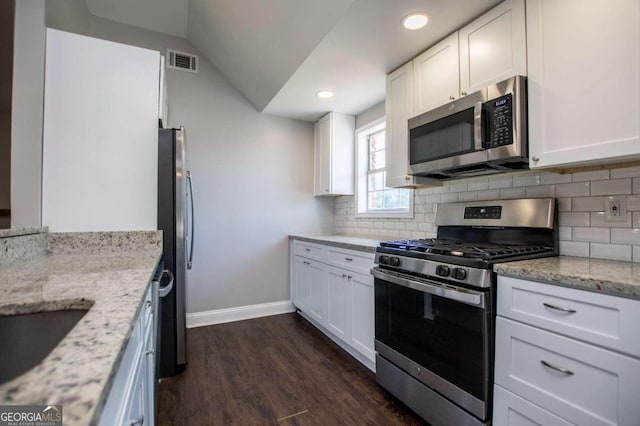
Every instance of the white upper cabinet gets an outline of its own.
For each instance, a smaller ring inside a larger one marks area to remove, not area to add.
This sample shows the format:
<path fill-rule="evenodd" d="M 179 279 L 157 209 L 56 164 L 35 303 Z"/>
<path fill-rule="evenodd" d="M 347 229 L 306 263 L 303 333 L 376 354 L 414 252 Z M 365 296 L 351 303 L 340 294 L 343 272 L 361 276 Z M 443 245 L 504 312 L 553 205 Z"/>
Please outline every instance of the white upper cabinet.
<path fill-rule="evenodd" d="M 314 196 L 331 195 L 352 195 L 354 191 L 354 146 L 355 116 L 331 112 L 319 120 L 314 127 L 315 160 L 314 177 Z"/>
<path fill-rule="evenodd" d="M 414 76 L 414 107 L 413 116 L 423 113 L 457 98 L 460 92 L 459 79 L 459 62 L 458 33 L 456 32 L 418 56 L 413 60 Z"/>
<path fill-rule="evenodd" d="M 639 35 L 640 3 L 636 0 L 620 0 L 605 3 L 594 0 L 528 0 L 527 5 L 527 21 L 530 165 L 534 168 L 608 162 L 640 157 L 640 39 Z"/>
<path fill-rule="evenodd" d="M 420 185 L 441 185 L 437 180 L 409 175 L 408 164 L 408 120 L 413 114 L 413 97 L 414 91 L 413 62 L 409 62 L 387 76 L 386 83 L 385 113 L 386 119 L 386 145 L 385 149 L 386 159 L 386 186 L 394 188 L 413 187 Z"/>
<path fill-rule="evenodd" d="M 527 75 L 526 47 L 525 8 L 524 0 L 507 0 L 494 8 L 459 31 L 460 67 L 460 85 L 461 95 L 473 92 L 508 78 L 515 75 Z"/>
<path fill-rule="evenodd" d="M 499 82 L 515 75 L 527 75 L 525 8 L 524 0 L 507 0 L 458 31 L 452 34 L 417 57 L 413 59 L 414 75 L 414 110 L 412 116 L 418 115 L 490 85 Z"/>

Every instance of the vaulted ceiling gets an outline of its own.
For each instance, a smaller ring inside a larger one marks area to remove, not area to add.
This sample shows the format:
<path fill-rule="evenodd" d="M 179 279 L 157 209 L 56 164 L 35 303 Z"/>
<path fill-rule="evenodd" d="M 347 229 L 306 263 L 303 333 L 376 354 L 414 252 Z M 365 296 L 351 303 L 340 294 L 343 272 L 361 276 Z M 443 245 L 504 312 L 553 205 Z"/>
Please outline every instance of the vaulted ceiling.
<path fill-rule="evenodd" d="M 135 0 L 85 0 L 92 15 L 144 28 L 186 38 L 261 112 L 313 121 L 328 111 L 357 114 L 383 100 L 385 87 L 385 75 L 428 47 L 497 4 L 500 0 Z M 423 29 L 409 32 L 401 27 L 401 19 L 412 11 L 425 11 L 431 16 L 431 22 Z M 323 89 L 333 90 L 334 98 L 318 99 L 315 92 Z"/>

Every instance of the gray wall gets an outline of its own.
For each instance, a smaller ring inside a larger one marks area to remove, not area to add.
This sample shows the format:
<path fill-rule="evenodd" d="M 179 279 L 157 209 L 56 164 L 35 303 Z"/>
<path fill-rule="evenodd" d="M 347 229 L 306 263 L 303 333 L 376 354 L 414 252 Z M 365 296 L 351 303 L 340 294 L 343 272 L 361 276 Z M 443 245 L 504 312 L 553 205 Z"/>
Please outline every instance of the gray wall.
<path fill-rule="evenodd" d="M 357 129 L 376 120 L 385 116 L 385 102 L 383 101 L 357 115 L 355 121 L 355 125 L 356 129 Z"/>
<path fill-rule="evenodd" d="M 12 226 L 39 226 L 41 222 L 41 186 L 42 142 L 45 42 L 45 0 L 17 0 L 16 4 L 15 17 L 14 62 L 12 108 L 11 191 Z"/>
<path fill-rule="evenodd" d="M 200 74 L 167 70 L 170 126 L 184 125 L 187 131 L 190 166 L 194 176 L 196 221 L 195 258 L 189 278 L 187 312 L 198 312 L 286 300 L 290 299 L 288 281 L 288 234 L 293 233 L 333 232 L 334 200 L 329 198 L 315 198 L 311 195 L 313 186 L 313 127 L 311 123 L 260 114 L 200 55 Z M 93 16 L 90 20 L 90 34 L 96 37 L 158 50 L 164 54 L 167 47 L 199 54 L 186 40 L 113 22 Z M 60 20 L 48 24 L 64 30 Z"/>

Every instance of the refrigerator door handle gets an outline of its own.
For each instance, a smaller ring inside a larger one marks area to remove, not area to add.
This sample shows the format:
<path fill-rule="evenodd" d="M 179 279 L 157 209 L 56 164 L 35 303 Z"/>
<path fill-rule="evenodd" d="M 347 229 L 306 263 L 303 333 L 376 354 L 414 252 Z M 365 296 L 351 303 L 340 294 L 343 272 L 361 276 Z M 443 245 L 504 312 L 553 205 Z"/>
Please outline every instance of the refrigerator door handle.
<path fill-rule="evenodd" d="M 173 273 L 169 270 L 165 269 L 163 272 L 163 275 L 168 275 L 170 278 L 170 282 L 165 286 L 163 286 L 159 287 L 158 294 L 159 292 L 159 297 L 162 298 L 166 297 L 172 290 L 174 285 L 174 277 Z"/>
<path fill-rule="evenodd" d="M 192 179 L 191 171 L 187 171 L 187 179 L 189 192 L 190 206 L 190 228 L 189 232 L 190 242 L 190 249 L 187 264 L 187 269 L 192 269 L 192 264 L 194 248 L 194 233 L 195 229 L 194 216 L 194 203 Z"/>

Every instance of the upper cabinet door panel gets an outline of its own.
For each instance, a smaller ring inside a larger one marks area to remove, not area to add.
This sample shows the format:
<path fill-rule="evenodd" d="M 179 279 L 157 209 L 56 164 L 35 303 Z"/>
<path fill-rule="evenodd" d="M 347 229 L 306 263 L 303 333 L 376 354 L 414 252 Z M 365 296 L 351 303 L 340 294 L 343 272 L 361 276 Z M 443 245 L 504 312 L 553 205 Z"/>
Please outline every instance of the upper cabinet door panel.
<path fill-rule="evenodd" d="M 527 75 L 526 48 L 525 7 L 524 0 L 507 0 L 459 31 L 460 55 L 460 89 L 463 94 L 470 93 L 515 75 Z"/>
<path fill-rule="evenodd" d="M 529 0 L 527 4 L 527 22 L 530 158 L 532 167 L 545 167 L 607 162 L 638 157 L 640 153 L 640 2 L 636 0 L 619 0 L 605 4 L 596 0 Z"/>
<path fill-rule="evenodd" d="M 459 97 L 459 68 L 458 33 L 456 32 L 415 58 L 413 62 L 414 70 L 415 95 L 414 100 L 414 116 L 425 112 Z"/>

